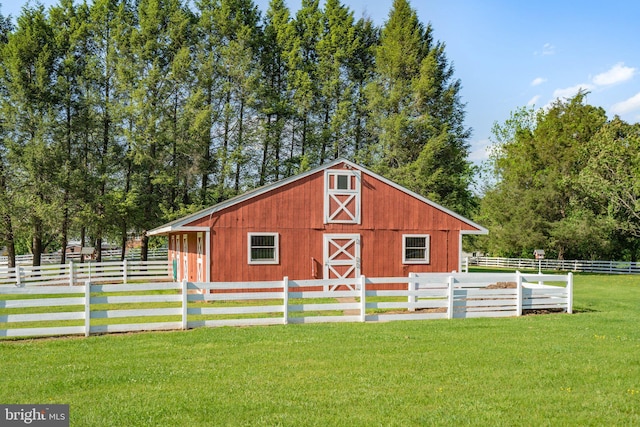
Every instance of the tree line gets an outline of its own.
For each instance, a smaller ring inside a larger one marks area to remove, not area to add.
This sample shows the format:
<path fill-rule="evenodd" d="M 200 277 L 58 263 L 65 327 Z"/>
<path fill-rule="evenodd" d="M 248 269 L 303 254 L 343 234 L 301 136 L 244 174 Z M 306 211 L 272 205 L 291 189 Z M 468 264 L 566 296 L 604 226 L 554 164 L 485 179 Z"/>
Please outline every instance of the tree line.
<path fill-rule="evenodd" d="M 477 219 L 490 230 L 490 234 L 475 241 L 476 249 L 498 256 L 531 258 L 534 249 L 544 249 L 548 257 L 562 259 L 604 259 L 638 261 L 640 253 L 640 123 L 630 124 L 617 117 L 609 119 L 602 108 L 589 105 L 586 101 L 587 93 L 582 92 L 571 99 L 557 101 L 547 109 L 522 108 L 514 111 L 508 120 L 493 127 L 494 141 L 492 156 L 485 169 L 487 186 L 481 202 Z"/>
<path fill-rule="evenodd" d="M 476 205 L 476 198 L 469 189 L 474 170 L 468 159 L 470 129 L 464 126 L 465 107 L 460 98 L 461 84 L 447 58 L 444 43 L 434 39 L 432 26 L 420 22 L 407 0 L 395 0 L 382 27 L 365 18 L 355 20 L 352 11 L 338 0 L 302 0 L 300 9 L 293 15 L 282 0 L 272 0 L 264 15 L 251 0 L 97 0 L 76 4 L 71 0 L 63 0 L 47 10 L 38 3 L 25 6 L 16 20 L 0 15 L 0 243 L 6 246 L 11 267 L 17 252 L 33 252 L 36 266 L 45 250 L 64 249 L 71 238 L 96 247 L 99 261 L 103 241 L 118 241 L 124 254 L 128 233 L 141 233 L 143 259 L 150 243 L 145 230 L 251 189 L 291 176 L 338 157 L 347 157 L 453 210 L 469 215 Z"/>

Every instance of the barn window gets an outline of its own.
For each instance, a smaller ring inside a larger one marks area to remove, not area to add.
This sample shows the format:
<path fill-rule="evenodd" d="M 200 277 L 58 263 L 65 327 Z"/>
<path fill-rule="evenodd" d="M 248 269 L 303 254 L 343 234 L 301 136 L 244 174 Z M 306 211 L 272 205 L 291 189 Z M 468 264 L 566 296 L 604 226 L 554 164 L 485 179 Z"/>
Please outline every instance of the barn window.
<path fill-rule="evenodd" d="M 347 175 L 338 175 L 336 176 L 337 182 L 337 189 L 342 190 L 349 190 L 350 188 L 349 183 L 350 185 L 350 177 Z"/>
<path fill-rule="evenodd" d="M 412 234 L 410 235 L 403 235 L 403 263 L 408 264 L 428 264 L 430 261 L 430 235 L 416 235 Z"/>
<path fill-rule="evenodd" d="M 279 264 L 279 237 L 278 233 L 248 233 L 248 260 L 249 264 Z"/>

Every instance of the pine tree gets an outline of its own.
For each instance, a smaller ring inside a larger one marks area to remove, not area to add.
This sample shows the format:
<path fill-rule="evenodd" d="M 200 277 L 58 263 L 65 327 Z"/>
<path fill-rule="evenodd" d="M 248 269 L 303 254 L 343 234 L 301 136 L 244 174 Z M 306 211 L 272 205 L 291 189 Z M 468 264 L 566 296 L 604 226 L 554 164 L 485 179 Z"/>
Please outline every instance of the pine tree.
<path fill-rule="evenodd" d="M 337 0 L 327 0 L 324 10 L 323 31 L 317 45 L 318 59 L 318 77 L 321 129 L 320 163 L 324 163 L 325 159 L 353 155 L 352 145 L 348 138 L 349 112 L 352 102 L 353 90 L 353 82 L 349 80 L 347 67 L 348 61 L 354 54 L 356 49 L 355 30 L 353 22 L 353 13 Z"/>
<path fill-rule="evenodd" d="M 219 94 L 222 111 L 221 123 L 217 126 L 221 141 L 218 145 L 217 158 L 220 165 L 218 179 L 217 200 L 221 201 L 240 192 L 243 179 L 242 170 L 249 161 L 248 146 L 253 145 L 257 128 L 250 122 L 255 110 L 260 72 L 258 50 L 261 37 L 259 26 L 260 13 L 252 0 L 222 0 L 221 6 L 217 11 L 215 18 L 220 36 L 220 67 L 221 85 Z"/>
<path fill-rule="evenodd" d="M 371 113 L 372 135 L 379 135 L 379 140 L 368 155 L 377 171 L 412 190 L 461 213 L 469 213 L 474 205 L 474 199 L 469 189 L 469 185 L 473 172 L 470 163 L 467 159 L 469 146 L 467 142 L 470 131 L 464 127 L 464 107 L 459 98 L 460 81 L 453 79 L 454 70 L 447 60 L 442 43 L 434 43 L 432 26 L 424 26 L 406 0 L 395 0 L 387 22 L 382 30 L 380 44 L 376 51 L 376 77 L 367 89 Z"/>
<path fill-rule="evenodd" d="M 287 53 L 291 48 L 294 35 L 291 20 L 290 13 L 283 0 L 272 0 L 266 14 L 261 62 L 262 66 L 262 90 L 259 97 L 260 111 L 263 116 L 263 128 L 262 137 L 263 141 L 258 186 L 280 179 L 284 162 L 283 143 L 286 136 L 286 127 L 291 119 L 293 113 L 291 108 L 292 94 L 289 88 L 290 71 L 288 66 Z"/>
<path fill-rule="evenodd" d="M 58 58 L 55 71 L 56 77 L 54 88 L 57 103 L 55 107 L 57 111 L 53 137 L 54 139 L 52 148 L 56 151 L 60 161 L 60 167 L 56 177 L 56 182 L 62 194 L 61 206 L 62 212 L 59 234 L 61 253 L 61 262 L 65 264 L 66 248 L 72 223 L 72 218 L 76 218 L 81 205 L 82 194 L 86 191 L 87 181 L 81 180 L 82 134 L 85 129 L 93 127 L 90 123 L 91 115 L 88 97 L 84 83 L 89 55 L 87 48 L 87 25 L 89 12 L 86 6 L 74 7 L 72 0 L 61 0 L 60 5 L 50 9 L 49 19 L 54 35 L 55 46 Z"/>
<path fill-rule="evenodd" d="M 188 40 L 189 17 L 180 0 L 142 0 L 138 5 L 138 25 L 131 34 L 131 52 L 134 59 L 131 94 L 132 123 L 129 133 L 132 145 L 133 164 L 135 168 L 132 179 L 136 186 L 139 214 L 135 216 L 137 228 L 143 232 L 141 255 L 145 261 L 148 248 L 148 238 L 145 232 L 165 220 L 162 210 L 163 203 L 171 192 L 172 171 L 167 166 L 171 161 L 171 150 L 176 134 L 173 130 L 175 121 L 174 92 L 175 74 L 182 65 L 177 66 L 175 60 L 184 61 L 184 47 Z"/>
<path fill-rule="evenodd" d="M 293 103 L 295 115 L 295 120 L 293 124 L 295 135 L 290 139 L 289 166 L 286 172 L 287 177 L 303 169 L 303 165 L 314 165 L 320 162 L 320 152 L 318 148 L 320 136 L 318 90 L 318 71 L 317 67 L 318 59 L 317 45 L 323 31 L 322 12 L 319 8 L 319 0 L 304 0 L 292 23 L 295 30 L 295 37 L 288 53 L 291 76 L 290 82 L 293 94 Z"/>
<path fill-rule="evenodd" d="M 59 223 L 61 195 L 55 179 L 59 166 L 59 156 L 54 148 L 52 131 L 56 113 L 55 109 L 56 103 L 54 86 L 56 57 L 53 31 L 46 19 L 43 5 L 33 8 L 23 8 L 16 30 L 10 34 L 2 50 L 4 81 L 8 96 L 4 100 L 3 109 L 6 119 L 5 145 L 8 149 L 7 160 L 11 170 L 4 172 L 16 177 L 15 186 L 22 191 L 14 194 L 14 209 L 24 211 L 25 215 L 18 216 L 20 223 L 12 225 L 22 228 L 31 238 L 31 250 L 33 254 L 33 265 L 40 265 L 41 255 L 50 243 Z"/>
<path fill-rule="evenodd" d="M 8 94 L 4 77 L 6 77 L 4 59 L 4 55 L 0 55 L 0 141 L 3 141 L 0 145 L 0 244 L 6 246 L 9 268 L 15 267 L 15 246 L 13 220 L 12 218 L 13 208 L 11 189 L 9 183 L 8 166 L 6 160 L 7 150 L 4 142 L 6 133 L 6 123 L 4 111 L 7 105 L 4 101 L 8 98 Z M 13 30 L 10 17 L 5 17 L 0 13 L 0 52 L 4 51 L 9 35 Z"/>

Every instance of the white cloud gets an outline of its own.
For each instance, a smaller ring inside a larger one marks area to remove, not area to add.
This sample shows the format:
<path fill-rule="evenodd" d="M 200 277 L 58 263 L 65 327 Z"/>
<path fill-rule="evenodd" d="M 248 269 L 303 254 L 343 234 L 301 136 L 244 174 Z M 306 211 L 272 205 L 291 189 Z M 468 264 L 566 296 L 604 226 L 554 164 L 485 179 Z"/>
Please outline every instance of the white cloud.
<path fill-rule="evenodd" d="M 581 91 L 591 91 L 595 87 L 590 84 L 579 84 L 574 86 L 566 88 L 560 89 L 556 89 L 553 94 L 553 99 L 562 98 L 571 98 L 578 94 Z"/>
<path fill-rule="evenodd" d="M 546 82 L 548 80 L 545 78 L 541 77 L 537 77 L 531 82 L 531 86 L 537 86 Z"/>
<path fill-rule="evenodd" d="M 555 54 L 555 46 L 549 43 L 545 43 L 543 47 L 542 55 L 551 55 Z"/>
<path fill-rule="evenodd" d="M 630 67 L 625 66 L 623 62 L 620 62 L 612 67 L 611 69 L 603 73 L 596 75 L 593 79 L 593 83 L 600 86 L 612 85 L 626 81 L 632 78 L 635 74 L 638 69 Z"/>
<path fill-rule="evenodd" d="M 481 163 L 489 158 L 489 153 L 491 146 L 491 142 L 487 139 L 482 139 L 484 140 L 479 140 L 470 144 L 472 149 L 469 155 L 469 160 L 476 163 Z"/>
<path fill-rule="evenodd" d="M 615 104 L 611 107 L 611 111 L 615 114 L 622 115 L 640 109 L 640 92 L 634 96 L 624 101 Z"/>
<path fill-rule="evenodd" d="M 535 50 L 534 55 L 543 55 L 543 56 L 547 55 L 551 55 L 555 54 L 555 46 L 549 43 L 545 43 L 542 48 L 542 51 L 536 51 Z"/>
<path fill-rule="evenodd" d="M 527 106 L 533 106 L 538 102 L 541 97 L 540 95 L 535 95 L 534 97 L 530 99 L 527 103 Z"/>

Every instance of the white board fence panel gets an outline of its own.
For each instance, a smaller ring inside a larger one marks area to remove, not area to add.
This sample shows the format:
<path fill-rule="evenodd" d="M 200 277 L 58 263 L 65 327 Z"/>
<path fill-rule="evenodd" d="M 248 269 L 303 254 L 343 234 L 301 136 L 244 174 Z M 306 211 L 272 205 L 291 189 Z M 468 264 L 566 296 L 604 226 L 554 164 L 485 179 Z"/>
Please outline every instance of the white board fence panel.
<path fill-rule="evenodd" d="M 19 286 L 30 285 L 67 285 L 72 286 L 82 284 L 86 282 L 96 283 L 100 282 L 107 283 L 127 283 L 132 281 L 153 280 L 167 280 L 170 276 L 169 267 L 167 261 L 125 261 L 95 263 L 91 262 L 79 263 L 70 262 L 63 265 L 26 266 L 20 265 L 14 268 L 0 267 L 0 285 L 15 285 Z"/>
<path fill-rule="evenodd" d="M 282 281 L 258 282 L 193 283 L 185 281 L 130 284 L 85 284 L 72 286 L 0 285 L 0 337 L 73 335 L 154 330 L 184 329 L 203 327 L 285 324 L 289 323 L 370 322 L 456 318 L 517 316 L 528 310 L 554 309 L 572 313 L 572 275 L 525 275 L 517 273 L 513 274 L 472 273 L 468 274 L 413 274 L 408 277 L 346 279 L 355 291 L 341 284 L 319 280 L 294 281 L 285 277 Z M 379 289 L 375 287 L 399 283 L 407 286 L 403 289 Z M 333 291 L 326 291 L 335 285 L 340 285 Z"/>
<path fill-rule="evenodd" d="M 467 257 L 465 260 L 466 271 L 468 271 L 468 266 L 473 266 L 516 269 L 520 270 L 527 269 L 537 270 L 540 268 L 544 270 L 551 270 L 609 274 L 640 274 L 640 262 L 621 261 L 587 260 L 564 260 L 544 259 L 540 260 L 521 258 L 481 257 Z"/>

